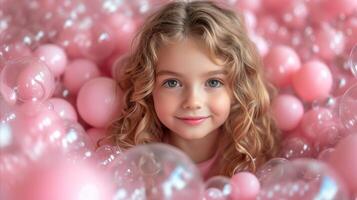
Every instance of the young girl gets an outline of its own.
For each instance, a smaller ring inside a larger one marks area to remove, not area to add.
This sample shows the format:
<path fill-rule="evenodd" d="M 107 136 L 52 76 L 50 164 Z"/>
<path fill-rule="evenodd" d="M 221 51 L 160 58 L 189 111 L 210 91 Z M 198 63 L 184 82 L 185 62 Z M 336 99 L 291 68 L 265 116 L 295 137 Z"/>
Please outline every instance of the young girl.
<path fill-rule="evenodd" d="M 277 135 L 277 129 L 269 112 L 270 97 L 261 73 L 261 63 L 255 47 L 248 37 L 242 20 L 236 16 L 234 12 L 207 1 L 182 1 L 170 3 L 150 16 L 144 24 L 134 43 L 133 49 L 120 64 L 120 68 L 124 69 L 117 83 L 124 92 L 124 106 L 119 118 L 110 126 L 110 131 L 117 145 L 122 148 L 127 149 L 139 144 L 144 144 L 156 142 L 165 142 L 177 147 L 187 154 L 197 165 L 206 179 L 214 175 L 220 175 L 231 176 L 240 171 L 249 171 L 253 172 L 263 163 L 274 156 L 278 148 Z"/>

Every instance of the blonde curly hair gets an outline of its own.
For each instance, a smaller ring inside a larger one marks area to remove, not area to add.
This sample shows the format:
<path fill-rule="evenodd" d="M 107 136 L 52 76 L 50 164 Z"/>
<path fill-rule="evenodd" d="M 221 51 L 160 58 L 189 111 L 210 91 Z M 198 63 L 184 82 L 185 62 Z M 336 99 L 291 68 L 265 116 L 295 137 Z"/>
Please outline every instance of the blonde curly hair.
<path fill-rule="evenodd" d="M 211 1 L 181 1 L 168 3 L 149 17 L 134 40 L 133 47 L 126 57 L 117 64 L 122 71 L 117 73 L 118 86 L 124 91 L 123 108 L 118 118 L 108 127 L 111 136 L 119 147 L 127 149 L 137 145 L 156 142 L 163 142 L 164 134 L 167 130 L 156 115 L 154 107 L 152 94 L 155 82 L 156 64 L 158 60 L 158 49 L 169 42 L 192 36 L 202 41 L 210 49 L 211 53 L 223 59 L 225 65 L 229 70 L 228 77 L 229 85 L 233 92 L 234 100 L 228 119 L 223 125 L 224 137 L 221 141 L 220 149 L 222 154 L 217 174 L 231 176 L 240 171 L 246 171 L 255 172 L 256 168 L 275 155 L 279 146 L 278 130 L 270 114 L 270 86 L 263 79 L 261 68 L 262 64 L 254 44 L 249 39 L 241 18 L 232 11 Z"/>

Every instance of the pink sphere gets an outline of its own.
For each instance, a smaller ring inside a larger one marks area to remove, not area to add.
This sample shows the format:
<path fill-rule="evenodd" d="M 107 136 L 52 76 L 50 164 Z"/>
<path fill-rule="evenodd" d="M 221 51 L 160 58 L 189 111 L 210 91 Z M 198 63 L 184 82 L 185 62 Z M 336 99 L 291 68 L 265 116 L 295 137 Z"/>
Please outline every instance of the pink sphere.
<path fill-rule="evenodd" d="M 96 64 L 93 62 L 89 60 L 85 59 L 77 59 L 75 60 L 74 60 L 70 63 L 69 64 L 65 70 L 63 78 L 63 82 L 65 86 L 71 93 L 76 94 L 77 94 L 79 90 L 83 85 L 86 82 L 91 79 L 99 76 L 100 72 Z"/>
<path fill-rule="evenodd" d="M 88 199 L 95 200 L 112 199 L 114 190 L 113 187 L 110 183 L 107 175 L 87 163 L 78 162 L 74 164 L 65 159 L 55 155 L 49 155 L 54 158 L 50 161 L 42 161 L 41 163 L 31 166 L 27 173 L 23 178 L 23 182 L 18 185 L 15 199 L 28 200 L 36 199 L 37 200 L 63 200 L 61 199 L 71 200 Z"/>
<path fill-rule="evenodd" d="M 272 109 L 273 115 L 279 128 L 284 131 L 288 131 L 292 130 L 297 127 L 304 113 L 304 108 L 300 100 L 294 96 L 292 95 L 279 95 L 272 103 Z"/>
<path fill-rule="evenodd" d="M 317 49 L 312 50 L 316 50 L 318 55 L 322 58 L 328 60 L 332 60 L 336 55 L 340 55 L 344 51 L 345 45 L 345 38 L 342 32 L 337 31 L 331 27 L 327 26 L 324 26 L 316 31 L 315 36 L 315 42 Z"/>
<path fill-rule="evenodd" d="M 68 120 L 77 121 L 77 114 L 75 108 L 72 106 L 73 105 L 64 99 L 60 98 L 51 98 L 47 101 L 53 106 L 54 111 L 58 114 L 60 118 Z"/>
<path fill-rule="evenodd" d="M 41 60 L 45 62 L 53 74 L 58 77 L 59 76 L 63 73 L 67 64 L 67 56 L 63 48 L 53 44 L 45 44 L 40 46 L 35 50 L 34 55 L 38 57 Z"/>
<path fill-rule="evenodd" d="M 356 172 L 357 164 L 357 159 L 356 155 L 357 149 L 357 135 L 353 134 L 350 135 L 344 138 L 336 145 L 335 150 L 335 151 L 331 153 L 329 161 L 330 164 L 337 172 L 342 178 L 350 189 L 351 193 L 357 193 L 357 170 Z"/>
<path fill-rule="evenodd" d="M 122 13 L 117 12 L 117 13 L 111 15 L 106 19 L 105 19 L 109 25 L 112 29 L 114 38 L 113 41 L 115 41 L 115 45 L 117 49 L 123 52 L 126 52 L 130 46 L 132 40 L 134 36 L 137 26 L 132 18 L 131 18 L 127 16 Z"/>
<path fill-rule="evenodd" d="M 104 127 L 119 114 L 119 112 L 121 105 L 121 99 L 122 93 L 116 86 L 115 81 L 109 78 L 99 77 L 100 78 L 95 78 L 85 83 L 78 93 L 77 102 L 77 108 L 80 115 L 84 121 L 93 126 L 99 128 Z"/>
<path fill-rule="evenodd" d="M 332 79 L 332 75 L 328 67 L 322 62 L 318 60 L 312 60 L 304 64 L 299 71 L 294 74 L 293 81 L 293 85 L 294 89 L 300 98 L 305 101 L 310 102 L 314 100 L 321 100 L 327 97 L 331 90 L 333 81 Z"/>
<path fill-rule="evenodd" d="M 251 12 L 256 12 L 260 10 L 261 6 L 261 0 L 238 0 L 240 1 L 236 1 L 235 5 L 237 9 L 242 10 L 240 11 L 246 10 L 253 11 Z"/>
<path fill-rule="evenodd" d="M 265 57 L 264 60 L 265 70 L 268 80 L 278 87 L 283 87 L 287 86 L 291 83 L 292 75 L 300 69 L 301 62 L 300 64 L 300 59 L 293 49 L 287 46 L 276 46 L 271 49 Z"/>
<path fill-rule="evenodd" d="M 347 19 L 344 24 L 344 28 L 346 37 L 346 50 L 352 49 L 353 47 L 357 42 L 357 37 L 355 37 L 357 34 L 357 17 L 352 17 L 348 19 Z"/>
<path fill-rule="evenodd" d="M 255 199 L 260 189 L 260 185 L 259 181 L 256 176 L 251 173 L 247 172 L 242 172 L 235 174 L 231 179 L 232 192 L 231 195 L 232 199 L 237 200 L 251 200 Z"/>
<path fill-rule="evenodd" d="M 355 11 L 357 10 L 357 1 L 353 0 L 337 0 L 339 1 L 333 0 L 321 0 L 321 9 L 325 10 L 327 14 L 334 18 L 338 17 L 340 15 L 347 15 L 351 14 Z"/>

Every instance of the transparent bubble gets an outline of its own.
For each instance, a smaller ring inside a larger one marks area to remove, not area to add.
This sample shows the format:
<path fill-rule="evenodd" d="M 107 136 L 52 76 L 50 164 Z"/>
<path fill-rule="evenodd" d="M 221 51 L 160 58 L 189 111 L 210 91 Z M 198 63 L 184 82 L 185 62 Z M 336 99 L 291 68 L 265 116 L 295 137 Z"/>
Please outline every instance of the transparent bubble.
<path fill-rule="evenodd" d="M 207 200 L 210 199 L 229 199 L 229 198 L 231 194 L 232 190 L 229 178 L 222 176 L 214 176 L 205 182 L 205 197 Z"/>
<path fill-rule="evenodd" d="M 293 138 L 288 138 L 284 140 L 282 144 L 282 148 L 280 150 L 280 156 L 290 160 L 292 159 L 299 158 L 308 157 L 312 157 L 316 156 L 316 151 L 311 145 L 311 144 L 304 139 L 299 137 L 291 137 Z"/>
<path fill-rule="evenodd" d="M 117 192 L 114 199 L 170 199 L 201 199 L 203 196 L 204 186 L 198 170 L 189 158 L 184 154 L 171 146 L 163 144 L 151 144 L 147 145 L 137 146 L 125 152 L 124 157 L 116 164 L 112 166 L 114 177 L 114 181 L 117 187 Z"/>
<path fill-rule="evenodd" d="M 284 158 L 273 158 L 267 162 L 257 170 L 256 175 L 262 186 L 267 185 L 265 184 L 270 184 L 270 182 L 274 181 L 274 179 L 284 175 L 284 170 L 283 165 L 284 165 L 290 162 L 288 160 Z M 272 176 L 272 173 L 274 173 L 274 176 Z"/>
<path fill-rule="evenodd" d="M 50 71 L 47 67 L 43 62 L 36 58 L 30 57 L 25 57 L 23 58 L 14 60 L 10 60 L 6 62 L 4 67 L 1 72 L 0 77 L 0 91 L 5 100 L 10 104 L 21 103 L 32 101 L 43 101 L 52 96 L 55 86 L 54 77 Z"/>
<path fill-rule="evenodd" d="M 357 85 L 355 84 L 346 91 L 341 98 L 340 103 L 339 109 L 341 122 L 350 133 L 356 133 L 357 129 Z"/>
<path fill-rule="evenodd" d="M 335 199 L 341 200 L 348 199 L 348 194 L 344 185 L 329 166 L 319 161 L 311 159 L 297 159 L 281 166 L 284 172 L 284 176 L 276 176 L 275 173 L 281 174 L 281 169 L 273 170 L 270 176 L 274 177 L 270 183 L 262 185 L 261 190 L 257 199 L 321 199 L 330 200 Z"/>
<path fill-rule="evenodd" d="M 82 126 L 78 123 L 70 121 L 64 121 L 66 122 L 64 135 L 60 136 L 60 138 L 56 142 L 64 152 L 70 160 L 74 161 L 74 162 L 82 160 L 85 160 L 92 157 L 93 153 L 93 147 L 91 146 L 91 142 L 89 136 L 86 135 L 85 131 Z"/>
<path fill-rule="evenodd" d="M 357 43 L 352 49 L 349 57 L 348 64 L 350 67 L 352 73 L 356 78 L 357 76 Z"/>
<path fill-rule="evenodd" d="M 110 165 L 118 158 L 122 155 L 122 151 L 119 147 L 108 145 L 103 145 L 94 151 L 92 159 L 100 166 L 107 167 Z"/>

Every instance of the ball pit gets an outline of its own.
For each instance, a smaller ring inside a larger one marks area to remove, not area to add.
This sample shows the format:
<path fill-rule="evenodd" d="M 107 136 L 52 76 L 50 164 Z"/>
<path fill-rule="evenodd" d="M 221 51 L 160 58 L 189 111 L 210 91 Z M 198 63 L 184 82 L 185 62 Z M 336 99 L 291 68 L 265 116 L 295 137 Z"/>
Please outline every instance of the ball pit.
<path fill-rule="evenodd" d="M 46 0 L 20 1 L 1 0 L 0 8 L 0 199 L 118 199 L 131 199 L 144 198 L 146 189 L 150 188 L 151 196 L 160 199 L 190 198 L 207 200 L 250 199 L 348 199 L 357 196 L 357 174 L 355 168 L 357 161 L 354 151 L 357 145 L 356 133 L 357 107 L 356 85 L 357 63 L 357 0 L 321 0 L 317 1 L 297 0 L 218 0 L 222 4 L 242 13 L 250 38 L 255 43 L 263 61 L 263 70 L 265 78 L 278 88 L 278 95 L 272 99 L 272 112 L 283 137 L 282 147 L 277 158 L 273 158 L 258 169 L 256 173 L 239 172 L 230 179 L 226 177 L 213 177 L 204 182 L 191 161 L 177 150 L 166 146 L 139 146 L 126 153 L 102 139 L 106 137 L 105 127 L 118 115 L 123 93 L 115 87 L 115 79 L 121 69 L 113 67 L 129 50 L 133 38 L 147 16 L 169 0 L 91 0 L 87 1 L 73 0 L 62 1 Z M 171 168 L 163 176 L 156 176 L 155 169 L 161 168 L 164 162 Z M 174 193 L 165 194 L 165 186 Z M 154 176 L 157 183 L 149 182 Z M 105 145 L 97 148 L 98 142 Z M 328 187 L 330 192 L 326 192 L 323 187 Z M 174 177 L 174 172 L 180 176 Z"/>

